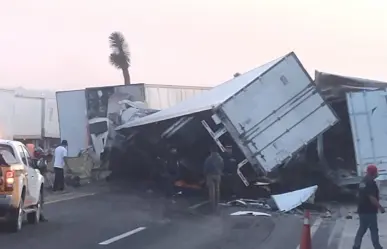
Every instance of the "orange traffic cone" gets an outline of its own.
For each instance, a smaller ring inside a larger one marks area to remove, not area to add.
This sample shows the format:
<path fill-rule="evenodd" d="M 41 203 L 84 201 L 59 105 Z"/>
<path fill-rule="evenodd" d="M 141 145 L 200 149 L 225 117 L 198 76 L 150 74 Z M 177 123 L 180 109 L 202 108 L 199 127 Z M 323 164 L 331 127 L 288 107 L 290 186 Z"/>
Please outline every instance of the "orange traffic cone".
<path fill-rule="evenodd" d="M 312 249 L 311 239 L 310 220 L 310 212 L 307 210 L 305 210 L 304 217 L 304 221 L 303 228 L 300 245 L 299 249 Z"/>

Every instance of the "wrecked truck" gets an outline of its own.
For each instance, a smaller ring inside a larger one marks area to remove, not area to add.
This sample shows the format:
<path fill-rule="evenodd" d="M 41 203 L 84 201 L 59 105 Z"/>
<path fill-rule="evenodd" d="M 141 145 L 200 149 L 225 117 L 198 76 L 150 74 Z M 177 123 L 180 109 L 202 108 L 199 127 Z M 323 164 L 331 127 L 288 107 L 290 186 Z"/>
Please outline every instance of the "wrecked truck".
<path fill-rule="evenodd" d="M 223 153 L 226 146 L 233 146 L 233 155 L 237 161 L 235 171 L 245 186 L 253 186 L 260 177 L 269 175 L 281 168 L 284 164 L 318 136 L 336 124 L 339 120 L 331 107 L 327 105 L 313 81 L 304 68 L 294 52 L 286 55 L 236 77 L 208 91 L 181 102 L 172 107 L 119 126 L 116 130 L 125 137 L 125 142 L 115 151 L 122 151 L 113 158 L 118 163 L 113 162 L 112 171 L 121 174 L 127 170 L 133 175 L 140 172 L 146 177 L 149 172 L 153 172 L 168 155 L 169 148 L 177 148 L 181 167 L 185 173 L 183 175 L 191 181 L 198 182 L 202 177 L 202 163 L 207 155 L 210 143 L 216 143 Z M 122 160 L 129 162 L 123 166 Z"/>

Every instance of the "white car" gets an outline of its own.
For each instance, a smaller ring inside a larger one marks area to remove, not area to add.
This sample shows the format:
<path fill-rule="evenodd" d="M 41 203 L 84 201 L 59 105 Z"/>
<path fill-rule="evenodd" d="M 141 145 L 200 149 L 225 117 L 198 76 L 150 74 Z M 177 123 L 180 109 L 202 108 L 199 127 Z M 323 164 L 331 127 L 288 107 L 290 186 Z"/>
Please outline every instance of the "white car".
<path fill-rule="evenodd" d="M 17 232 L 21 230 L 24 219 L 27 218 L 28 222 L 34 224 L 40 221 L 43 202 L 44 178 L 35 165 L 25 145 L 18 141 L 4 140 L 0 140 L 0 222 L 0 226 L 5 224 L 11 232 Z"/>

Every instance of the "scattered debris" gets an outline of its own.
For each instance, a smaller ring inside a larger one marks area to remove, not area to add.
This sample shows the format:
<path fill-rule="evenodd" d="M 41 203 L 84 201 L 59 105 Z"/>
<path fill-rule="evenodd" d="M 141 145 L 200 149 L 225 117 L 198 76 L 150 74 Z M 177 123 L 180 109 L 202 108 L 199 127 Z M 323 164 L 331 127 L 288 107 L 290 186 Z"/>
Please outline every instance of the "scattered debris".
<path fill-rule="evenodd" d="M 226 203 L 226 205 L 231 206 L 243 206 L 247 207 L 247 203 L 241 200 L 232 200 L 234 201 L 230 201 Z"/>
<path fill-rule="evenodd" d="M 254 183 L 254 185 L 259 186 L 266 186 L 270 185 L 270 183 L 264 182 L 258 182 Z"/>
<path fill-rule="evenodd" d="M 266 216 L 270 217 L 272 215 L 265 213 L 261 212 L 249 211 L 239 211 L 229 214 L 232 216 L 242 216 L 246 215 L 259 216 Z"/>
<path fill-rule="evenodd" d="M 226 206 L 230 206 L 249 207 L 253 207 L 259 209 L 273 210 L 275 209 L 274 205 L 269 205 L 271 204 L 267 203 L 271 201 L 268 199 L 260 199 L 256 200 L 246 199 L 235 199 L 237 200 L 233 200 L 226 203 L 221 203 L 220 205 Z"/>
<path fill-rule="evenodd" d="M 297 208 L 314 208 L 328 218 L 332 216 L 331 212 L 317 206 L 307 206 L 306 202 L 312 203 L 321 196 L 327 198 L 341 194 L 353 195 L 364 171 L 364 162 L 376 164 L 387 172 L 387 164 L 375 162 L 376 158 L 387 158 L 387 153 L 383 150 L 376 151 L 371 145 L 374 159 L 362 158 L 364 147 L 358 145 L 359 141 L 368 141 L 374 145 L 374 138 L 382 144 L 387 140 L 382 135 L 371 138 L 369 133 L 356 131 L 358 109 L 362 107 L 368 119 L 372 116 L 367 125 L 370 130 L 378 131 L 385 109 L 385 89 L 384 83 L 340 76 L 317 72 L 314 83 L 306 73 L 295 54 L 291 53 L 243 74 L 236 74 L 234 78 L 210 90 L 181 102 L 169 108 L 158 111 L 153 110 L 136 116 L 134 110 L 146 110 L 128 101 L 114 103 L 116 115 L 104 116 L 103 138 L 96 123 L 88 121 L 89 129 L 94 127 L 96 136 L 92 138 L 94 154 L 86 153 L 68 159 L 70 178 L 78 180 L 100 178 L 104 178 L 100 171 L 110 174 L 107 165 L 114 176 L 151 182 L 153 190 L 174 188 L 177 195 L 204 194 L 205 187 L 202 166 L 211 143 L 217 143 L 225 162 L 225 168 L 221 189 L 222 194 L 235 199 L 220 205 L 235 206 L 270 210 L 277 209 L 282 212 L 298 212 Z M 95 151 L 96 144 L 100 144 L 101 158 Z M 288 72 L 297 72 L 291 75 L 301 75 L 296 79 L 288 76 Z M 117 121 L 112 125 L 106 122 L 113 119 Z M 274 96 L 268 104 L 266 97 Z M 254 108 L 254 112 L 244 112 L 250 108 Z M 370 101 L 378 98 L 384 101 Z M 304 127 L 310 127 L 306 133 Z M 107 134 L 109 143 L 105 142 Z"/>
<path fill-rule="evenodd" d="M 323 218 L 331 218 L 332 216 L 331 212 L 330 211 L 326 211 L 323 215 L 320 216 Z"/>

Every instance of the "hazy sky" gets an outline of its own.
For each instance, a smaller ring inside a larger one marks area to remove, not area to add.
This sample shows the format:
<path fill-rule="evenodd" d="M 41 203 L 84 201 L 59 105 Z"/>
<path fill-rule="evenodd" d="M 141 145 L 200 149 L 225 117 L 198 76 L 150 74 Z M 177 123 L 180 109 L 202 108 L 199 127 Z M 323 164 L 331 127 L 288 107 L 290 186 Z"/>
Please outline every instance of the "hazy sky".
<path fill-rule="evenodd" d="M 21 86 L 28 88 L 72 89 L 90 86 L 114 85 L 123 83 L 122 73 L 110 65 L 108 59 L 109 54 L 108 37 L 112 31 L 122 31 L 130 46 L 132 57 L 131 75 L 133 83 L 213 86 L 227 80 L 237 71 L 243 72 L 294 50 L 310 73 L 318 70 L 387 81 L 387 0 L 215 0 L 26 0 L 2 1 L 0 8 L 0 87 Z"/>

